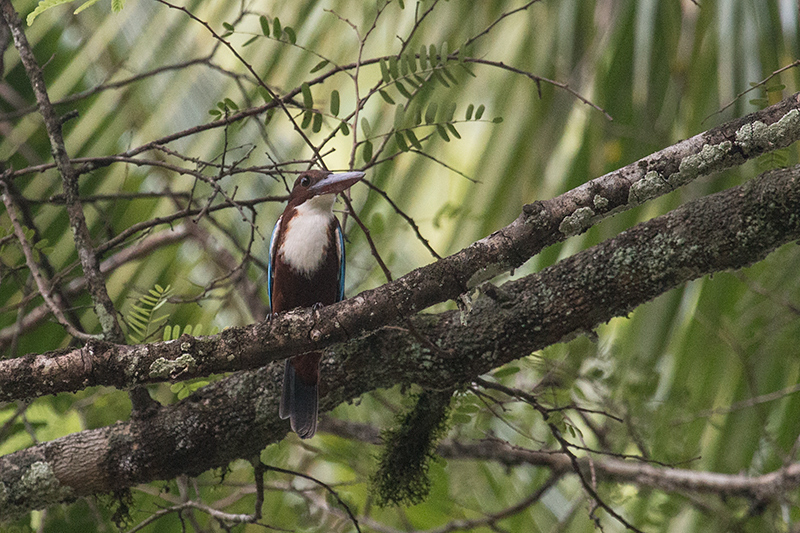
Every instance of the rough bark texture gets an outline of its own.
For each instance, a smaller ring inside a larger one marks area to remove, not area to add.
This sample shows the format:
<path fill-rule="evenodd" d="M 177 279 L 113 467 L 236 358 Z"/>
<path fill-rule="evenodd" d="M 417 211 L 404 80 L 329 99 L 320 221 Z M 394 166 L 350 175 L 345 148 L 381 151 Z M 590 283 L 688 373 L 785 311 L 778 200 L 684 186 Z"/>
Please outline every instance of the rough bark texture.
<path fill-rule="evenodd" d="M 712 272 L 741 268 L 759 260 L 780 245 L 800 238 L 800 167 L 770 172 L 745 185 L 692 202 L 539 272 L 499 287 L 481 284 L 467 314 L 456 311 L 412 317 L 415 336 L 396 327 L 381 329 L 360 338 L 354 338 L 324 353 L 320 409 L 324 411 L 376 388 L 411 382 L 438 387 L 463 383 L 502 364 L 569 337 L 585 332 L 616 316 L 623 316 L 635 307 L 684 282 Z M 240 372 L 205 388 L 176 405 L 159 409 L 149 417 L 75 434 L 0 458 L 0 517 L 53 503 L 186 473 L 190 475 L 221 466 L 238 457 L 249 457 L 285 436 L 289 426 L 278 418 L 280 363 L 251 372 Z M 292 317 L 220 335 L 232 353 L 258 354 L 266 341 L 255 336 L 259 328 L 288 329 L 294 321 L 313 320 L 310 314 L 299 313 Z M 348 332 L 358 330 L 351 321 L 369 301 L 364 295 L 321 311 L 331 314 L 318 324 L 332 323 Z M 194 349 L 189 338 L 175 342 L 188 350 Z"/>
<path fill-rule="evenodd" d="M 107 385 L 123 388 L 166 380 L 176 381 L 222 372 L 256 368 L 272 361 L 341 342 L 382 326 L 399 318 L 413 315 L 436 303 L 458 298 L 486 280 L 520 265 L 547 246 L 583 231 L 601 219 L 668 192 L 698 177 L 741 163 L 745 160 L 787 145 L 800 137 L 800 93 L 771 107 L 715 128 L 672 146 L 616 171 L 591 181 L 556 198 L 523 206 L 522 213 L 513 223 L 453 255 L 416 270 L 397 280 L 315 313 L 304 311 L 290 313 L 272 321 L 242 328 L 232 328 L 219 335 L 131 347 L 99 342 L 69 352 L 41 354 L 0 362 L 0 400 L 24 399 L 47 394 L 76 391 L 92 385 Z"/>

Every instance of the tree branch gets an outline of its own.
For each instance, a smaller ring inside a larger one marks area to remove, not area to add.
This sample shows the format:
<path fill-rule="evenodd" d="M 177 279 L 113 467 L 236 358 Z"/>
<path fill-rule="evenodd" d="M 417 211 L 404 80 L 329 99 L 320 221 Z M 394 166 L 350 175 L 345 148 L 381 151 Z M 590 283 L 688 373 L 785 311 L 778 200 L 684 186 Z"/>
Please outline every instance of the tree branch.
<path fill-rule="evenodd" d="M 38 64 L 22 27 L 22 23 L 9 0 L 0 0 L 3 18 L 10 29 L 14 42 L 37 100 L 40 112 L 43 117 L 50 142 L 52 154 L 62 179 L 66 208 L 76 248 L 84 273 L 97 317 L 103 331 L 104 337 L 111 342 L 125 343 L 125 336 L 117 319 L 116 310 L 107 291 L 98 260 L 91 243 L 91 237 L 79 198 L 78 174 L 73 166 L 67 153 L 62 134 L 62 119 L 56 113 L 50 101 L 42 71 Z"/>
<path fill-rule="evenodd" d="M 760 260 L 777 247 L 800 238 L 800 167 L 769 172 L 746 184 L 689 203 L 536 273 L 501 286 L 481 285 L 470 312 L 449 311 L 435 315 L 419 315 L 410 319 L 417 331 L 436 345 L 435 351 L 401 328 L 384 328 L 362 338 L 352 334 L 360 320 L 369 320 L 371 295 L 363 295 L 320 310 L 316 325 L 312 312 L 293 312 L 267 323 L 231 330 L 200 340 L 187 337 L 159 346 L 187 348 L 184 364 L 205 356 L 200 348 L 217 344 L 217 349 L 265 361 L 290 345 L 313 345 L 314 331 L 334 330 L 320 336 L 324 342 L 349 339 L 323 357 L 320 409 L 324 411 L 373 389 L 407 382 L 436 387 L 467 382 L 495 367 L 591 329 L 687 281 L 714 272 L 741 268 Z M 282 365 L 273 364 L 253 372 L 240 372 L 207 386 L 177 404 L 161 408 L 148 417 L 77 433 L 0 458 L 0 481 L 6 489 L 0 501 L 0 514 L 9 515 L 52 503 L 184 474 L 194 475 L 211 468 L 224 466 L 233 459 L 250 457 L 287 434 L 288 424 L 277 416 Z M 132 358 L 150 346 L 128 347 Z M 89 343 L 87 353 L 99 347 Z"/>
<path fill-rule="evenodd" d="M 0 362 L 0 400 L 20 399 L 45 394 L 79 390 L 88 385 L 110 385 L 122 388 L 169 379 L 175 381 L 222 372 L 255 368 L 272 361 L 346 340 L 381 327 L 399 318 L 413 315 L 437 303 L 458 298 L 488 279 L 519 266 L 546 247 L 582 232 L 601 220 L 668 192 L 690 181 L 790 144 L 800 137 L 800 97 L 799 93 L 774 106 L 715 128 L 667 148 L 620 169 L 590 181 L 553 199 L 525 205 L 516 221 L 457 253 L 414 271 L 392 282 L 315 313 L 296 310 L 270 322 L 239 328 L 231 328 L 216 336 L 182 339 L 180 343 L 160 343 L 131 347 L 97 343 L 65 353 L 36 355 Z M 49 372 L 57 372 L 65 378 L 53 379 Z"/>
<path fill-rule="evenodd" d="M 16 215 L 16 209 L 11 198 L 9 187 L 3 176 L 0 181 L 3 188 L 2 199 L 13 227 L 14 232 L 21 247 L 29 270 L 44 301 L 47 308 L 71 336 L 85 341 L 95 338 L 79 330 L 68 320 L 63 311 L 61 297 L 46 280 L 41 272 L 34 256 L 34 252 Z M 15 333 L 19 331 L 18 325 L 12 327 Z"/>

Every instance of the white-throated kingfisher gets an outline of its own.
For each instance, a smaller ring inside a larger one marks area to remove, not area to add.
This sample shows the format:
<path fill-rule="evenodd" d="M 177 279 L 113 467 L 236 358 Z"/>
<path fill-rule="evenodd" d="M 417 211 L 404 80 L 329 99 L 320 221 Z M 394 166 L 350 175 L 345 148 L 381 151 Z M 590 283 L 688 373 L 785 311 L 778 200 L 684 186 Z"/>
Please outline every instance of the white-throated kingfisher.
<path fill-rule="evenodd" d="M 326 171 L 310 170 L 300 174 L 294 183 L 287 206 L 276 224 L 271 236 L 268 272 L 268 290 L 272 314 L 300 307 L 314 307 L 336 303 L 344 298 L 345 257 L 344 240 L 340 224 L 333 212 L 333 205 L 337 194 L 344 191 L 364 177 L 364 172 L 331 173 Z M 319 366 L 321 352 L 310 352 L 289 358 L 285 364 L 284 379 L 279 414 L 282 419 L 289 418 L 292 430 L 302 438 L 311 438 L 317 429 Z"/>

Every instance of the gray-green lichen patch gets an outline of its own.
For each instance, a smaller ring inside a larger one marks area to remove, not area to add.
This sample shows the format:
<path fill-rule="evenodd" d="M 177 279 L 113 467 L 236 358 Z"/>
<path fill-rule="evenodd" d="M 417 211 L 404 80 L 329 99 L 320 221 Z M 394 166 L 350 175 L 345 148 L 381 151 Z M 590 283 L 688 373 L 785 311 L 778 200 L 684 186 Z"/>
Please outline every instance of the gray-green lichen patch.
<path fill-rule="evenodd" d="M 705 144 L 699 153 L 690 155 L 683 158 L 679 166 L 679 172 L 669 175 L 669 182 L 672 187 L 676 188 L 691 181 L 701 175 L 705 175 L 710 173 L 725 166 L 725 160 L 729 155 L 734 144 L 729 141 L 724 141 L 716 145 Z"/>
<path fill-rule="evenodd" d="M 769 126 L 759 121 L 744 125 L 736 131 L 736 144 L 746 153 L 757 151 L 768 151 L 786 146 L 795 140 L 800 134 L 800 111 L 792 109 L 778 121 Z"/>
<path fill-rule="evenodd" d="M 591 208 L 587 207 L 577 208 L 571 215 L 565 217 L 561 222 L 559 226 L 559 231 L 568 236 L 576 235 L 580 233 L 591 225 L 591 220 L 595 213 Z"/>
<path fill-rule="evenodd" d="M 20 477 L 19 482 L 10 487 L 0 482 L 0 516 L 7 518 L 35 509 L 41 509 L 53 503 L 74 499 L 72 488 L 62 486 L 49 463 L 42 461 L 37 461 L 32 463 Z M 24 502 L 21 506 L 12 502 Z"/>
<path fill-rule="evenodd" d="M 107 311 L 103 305 L 97 302 L 94 307 L 97 317 L 106 340 L 112 340 L 108 338 L 110 332 L 114 331 L 115 323 L 115 317 Z"/>
<path fill-rule="evenodd" d="M 603 210 L 607 208 L 610 200 L 598 194 L 593 197 L 593 203 L 596 209 Z"/>
<path fill-rule="evenodd" d="M 148 356 L 148 349 L 143 346 L 135 349 L 131 352 L 127 354 L 126 361 L 126 374 L 131 378 L 139 378 L 137 371 L 141 359 Z"/>
<path fill-rule="evenodd" d="M 151 378 L 164 378 L 172 376 L 176 376 L 184 372 L 192 372 L 197 366 L 196 361 L 191 354 L 185 353 L 174 360 L 169 360 L 162 357 L 155 360 L 150 367 L 150 374 Z"/>
<path fill-rule="evenodd" d="M 672 188 L 668 182 L 655 170 L 646 173 L 644 177 L 632 185 L 629 190 L 628 203 L 634 205 L 644 202 L 670 192 Z"/>

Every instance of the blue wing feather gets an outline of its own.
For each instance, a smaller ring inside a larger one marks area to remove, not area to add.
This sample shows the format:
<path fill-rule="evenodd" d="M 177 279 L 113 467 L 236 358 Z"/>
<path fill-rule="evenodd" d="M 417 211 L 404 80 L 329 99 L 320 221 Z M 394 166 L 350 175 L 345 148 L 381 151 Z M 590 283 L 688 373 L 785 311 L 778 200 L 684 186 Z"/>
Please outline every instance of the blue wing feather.
<path fill-rule="evenodd" d="M 345 279 L 345 246 L 343 233 L 337 218 L 336 225 L 337 248 L 339 259 L 339 266 L 338 287 L 337 302 L 344 299 Z"/>
<path fill-rule="evenodd" d="M 268 275 L 268 295 L 270 306 L 270 312 L 272 312 L 272 296 L 274 276 L 274 262 L 277 256 L 277 250 L 275 250 L 276 238 L 281 223 L 282 217 L 281 215 L 276 223 L 272 232 L 270 241 L 269 250 Z"/>

